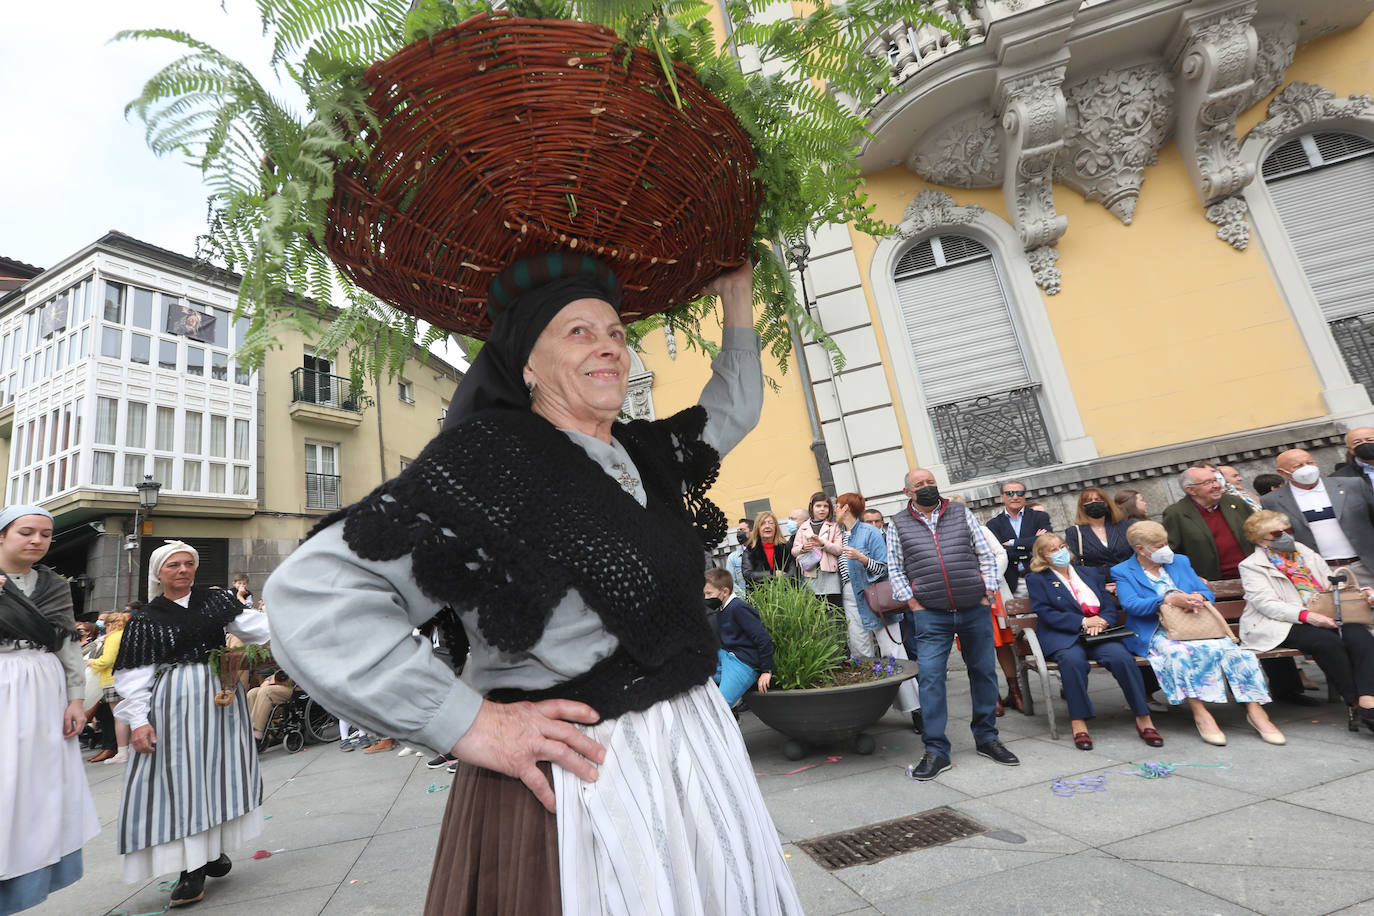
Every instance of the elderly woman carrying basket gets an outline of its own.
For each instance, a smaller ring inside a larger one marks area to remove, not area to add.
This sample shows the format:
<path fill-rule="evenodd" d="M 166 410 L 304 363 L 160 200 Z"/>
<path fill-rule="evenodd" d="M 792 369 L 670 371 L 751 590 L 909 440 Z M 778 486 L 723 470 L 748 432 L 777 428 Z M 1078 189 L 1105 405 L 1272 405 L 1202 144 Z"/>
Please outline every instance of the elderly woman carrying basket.
<path fill-rule="evenodd" d="M 800 904 L 737 727 L 712 678 L 717 650 L 699 599 L 703 540 L 722 537 L 726 519 L 705 497 L 723 455 L 753 427 L 762 406 L 759 340 L 751 328 L 750 268 L 724 274 L 709 287 L 723 302 L 724 341 L 698 405 L 660 421 L 617 422 L 626 391 L 629 356 L 618 311 L 620 287 L 607 265 L 589 257 L 553 253 L 519 261 L 493 281 L 489 303 L 497 312 L 489 340 L 459 387 L 444 430 L 402 474 L 325 523 L 267 582 L 275 657 L 309 691 L 342 715 L 461 759 L 439 841 L 426 913 L 800 913 Z M 411 631 L 448 605 L 455 609 L 471 653 L 461 681 Z"/>

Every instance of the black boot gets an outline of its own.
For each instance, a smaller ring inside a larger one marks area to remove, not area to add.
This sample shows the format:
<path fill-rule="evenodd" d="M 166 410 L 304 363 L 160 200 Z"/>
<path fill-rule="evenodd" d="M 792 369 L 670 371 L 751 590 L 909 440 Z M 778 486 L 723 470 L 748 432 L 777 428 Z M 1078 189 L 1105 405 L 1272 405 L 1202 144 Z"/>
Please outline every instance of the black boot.
<path fill-rule="evenodd" d="M 178 881 L 172 890 L 169 906 L 174 907 L 192 904 L 201 900 L 204 896 L 205 876 L 205 869 L 203 865 L 202 867 L 190 872 L 183 871 Z"/>
<path fill-rule="evenodd" d="M 203 867 L 206 877 L 219 878 L 223 877 L 229 873 L 232 867 L 232 862 L 226 854 L 221 854 L 217 859 L 209 862 Z"/>

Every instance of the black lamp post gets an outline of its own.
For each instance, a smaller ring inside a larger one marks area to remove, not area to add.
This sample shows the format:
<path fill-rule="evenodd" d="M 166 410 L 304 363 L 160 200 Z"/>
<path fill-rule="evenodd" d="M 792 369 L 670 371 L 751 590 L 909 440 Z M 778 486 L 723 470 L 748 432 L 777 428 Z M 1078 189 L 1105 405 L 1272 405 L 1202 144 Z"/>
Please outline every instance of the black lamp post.
<path fill-rule="evenodd" d="M 804 390 L 813 439 L 811 447 L 815 458 L 822 489 L 830 494 L 835 492 L 833 473 L 822 433 L 803 346 L 795 327 L 791 327 L 794 351 Z M 786 257 L 796 271 L 801 284 L 803 309 L 811 316 L 811 304 L 805 281 L 805 272 L 811 251 L 804 232 L 786 236 Z"/>
<path fill-rule="evenodd" d="M 811 305 L 805 279 L 805 270 L 809 261 L 811 250 L 804 233 L 787 236 L 787 256 L 792 266 L 797 272 L 801 285 L 802 293 L 802 304 L 805 311 L 810 315 Z"/>
<path fill-rule="evenodd" d="M 162 484 L 154 480 L 150 474 L 145 474 L 143 481 L 136 485 L 139 499 L 139 504 L 135 511 L 132 550 L 130 561 L 131 569 L 131 580 L 141 558 L 142 516 L 149 515 L 157 505 Z M 130 600 L 137 597 L 137 581 L 131 581 Z"/>

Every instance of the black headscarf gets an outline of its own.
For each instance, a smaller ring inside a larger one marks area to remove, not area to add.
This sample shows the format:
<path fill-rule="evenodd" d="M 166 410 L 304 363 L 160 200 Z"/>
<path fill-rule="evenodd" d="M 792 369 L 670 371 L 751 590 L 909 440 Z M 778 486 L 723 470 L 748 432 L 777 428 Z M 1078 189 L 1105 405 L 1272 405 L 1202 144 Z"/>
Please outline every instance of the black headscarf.
<path fill-rule="evenodd" d="M 591 298 L 607 301 L 619 313 L 622 289 L 609 267 L 589 256 L 562 252 L 552 252 L 518 261 L 494 279 L 488 293 L 488 311 L 493 315 L 492 332 L 454 394 L 442 429 L 447 431 L 479 411 L 496 408 L 529 410 L 530 397 L 523 380 L 523 369 L 540 334 L 565 306 L 578 299 Z"/>

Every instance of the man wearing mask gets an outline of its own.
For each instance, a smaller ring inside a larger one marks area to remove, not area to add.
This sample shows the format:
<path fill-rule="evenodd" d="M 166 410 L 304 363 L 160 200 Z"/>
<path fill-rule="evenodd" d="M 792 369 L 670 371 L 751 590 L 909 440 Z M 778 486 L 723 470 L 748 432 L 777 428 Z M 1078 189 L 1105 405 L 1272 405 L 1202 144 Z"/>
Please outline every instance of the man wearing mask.
<path fill-rule="evenodd" d="M 1249 555 L 1248 542 L 1243 533 L 1244 522 L 1255 511 L 1240 497 L 1225 494 L 1223 476 L 1208 463 L 1183 470 L 1178 481 L 1186 496 L 1165 509 L 1162 519 L 1172 550 L 1188 557 L 1196 574 L 1207 581 L 1239 578 L 1238 564 Z M 1304 696 L 1296 664 L 1291 658 L 1268 658 L 1260 661 L 1270 682 L 1270 692 L 1274 698 L 1300 705 L 1318 705 L 1318 700 Z"/>
<path fill-rule="evenodd" d="M 746 587 L 742 572 L 742 559 L 745 545 L 752 530 L 752 521 L 742 517 L 738 522 L 735 534 L 736 545 L 727 558 L 725 567 L 732 577 L 735 587 L 733 592 L 737 595 L 743 595 Z"/>
<path fill-rule="evenodd" d="M 951 767 L 951 745 L 945 734 L 947 720 L 946 667 L 956 635 L 968 673 L 973 710 L 972 729 L 978 754 L 1009 767 L 1021 761 L 999 741 L 996 725 L 998 690 L 990 602 L 998 587 L 997 562 L 994 547 L 964 504 L 941 497 L 932 472 L 917 467 L 906 475 L 904 490 L 910 501 L 905 509 L 894 514 L 887 532 L 887 563 L 894 599 L 906 601 L 913 617 L 919 671 L 918 682 L 924 715 L 924 755 L 909 773 L 915 780 L 928 781 Z"/>
<path fill-rule="evenodd" d="M 1013 596 L 1017 595 L 1021 578 L 1028 572 L 1032 546 L 1038 536 L 1052 530 L 1050 518 L 1046 512 L 1034 508 L 1026 509 L 1027 487 L 1018 481 L 1013 480 L 1002 483 L 1001 497 L 1005 510 L 987 521 L 987 527 L 998 539 L 1007 552 L 1009 560 L 1005 577 L 1009 590 Z"/>
<path fill-rule="evenodd" d="M 809 518 L 809 514 L 806 509 L 798 508 L 791 511 L 786 519 L 781 522 L 783 534 L 788 538 L 787 550 L 791 552 L 797 532 L 801 524 Z"/>
<path fill-rule="evenodd" d="M 1332 477 L 1354 478 L 1362 480 L 1366 486 L 1374 493 L 1374 427 L 1361 427 L 1350 430 L 1345 437 L 1346 451 L 1346 460 L 1336 466 L 1332 473 Z"/>
<path fill-rule="evenodd" d="M 1314 459 L 1305 450 L 1293 449 L 1281 453 L 1276 460 L 1278 472 L 1287 483 L 1262 497 L 1263 507 L 1287 514 L 1295 539 L 1315 549 L 1332 568 L 1349 566 L 1363 585 L 1374 585 L 1374 493 L 1358 480 L 1341 477 L 1323 478 Z"/>

